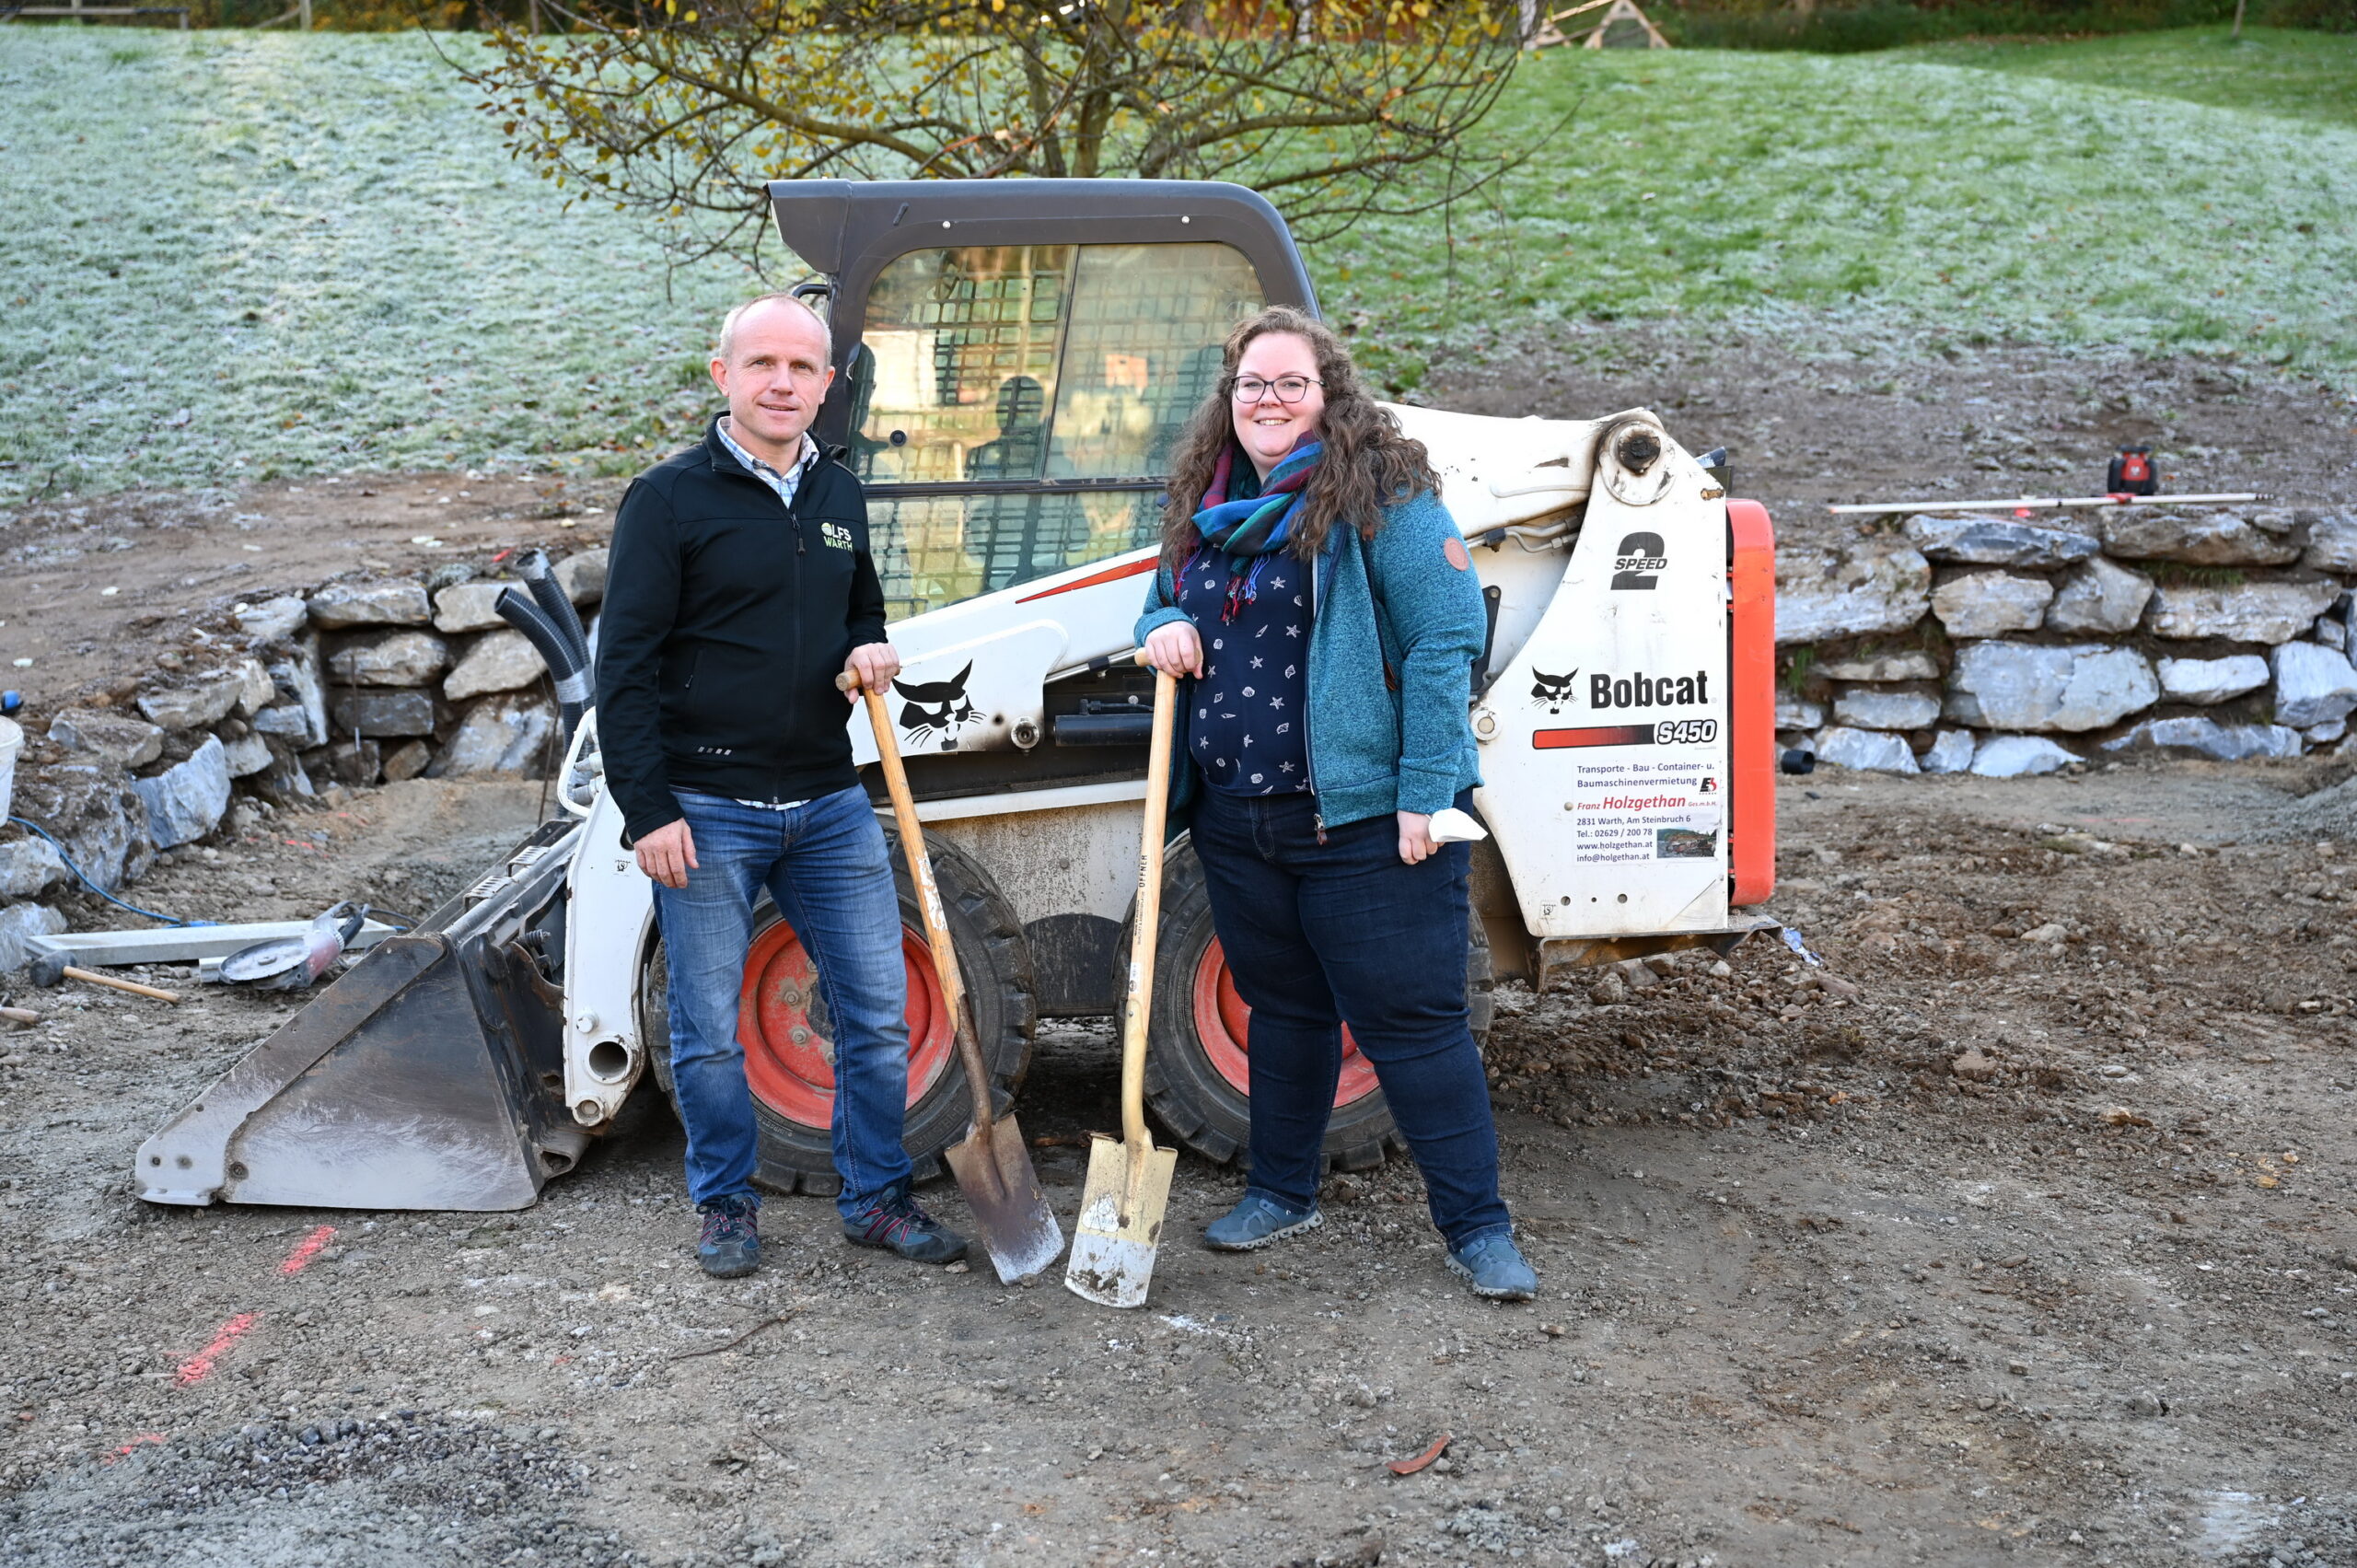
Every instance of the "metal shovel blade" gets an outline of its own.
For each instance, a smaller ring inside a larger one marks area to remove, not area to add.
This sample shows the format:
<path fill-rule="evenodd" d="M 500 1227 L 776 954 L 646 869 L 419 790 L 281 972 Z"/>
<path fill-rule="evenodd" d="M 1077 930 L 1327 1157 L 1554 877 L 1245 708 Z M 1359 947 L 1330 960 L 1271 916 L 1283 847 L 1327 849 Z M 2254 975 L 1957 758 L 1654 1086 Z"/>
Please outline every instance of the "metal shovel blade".
<path fill-rule="evenodd" d="M 1146 1144 L 1141 1150 L 1120 1141 L 1101 1137 L 1092 1140 L 1090 1162 L 1066 1276 L 1067 1288 L 1085 1298 L 1109 1307 L 1134 1309 L 1146 1302 L 1177 1157 L 1177 1151 Z"/>
<path fill-rule="evenodd" d="M 1064 1235 L 1040 1188 L 1018 1125 L 1012 1116 L 994 1120 L 986 1136 L 979 1127 L 945 1154 L 961 1194 L 971 1211 L 985 1249 L 1002 1283 L 1013 1283 L 1051 1268 L 1063 1249 Z"/>

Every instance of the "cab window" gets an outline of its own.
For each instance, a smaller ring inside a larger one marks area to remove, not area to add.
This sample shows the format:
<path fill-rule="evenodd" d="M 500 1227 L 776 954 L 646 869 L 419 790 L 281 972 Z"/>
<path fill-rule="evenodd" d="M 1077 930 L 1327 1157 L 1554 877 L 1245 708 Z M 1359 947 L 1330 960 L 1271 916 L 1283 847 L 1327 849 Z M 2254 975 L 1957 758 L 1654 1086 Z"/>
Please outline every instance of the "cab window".
<path fill-rule="evenodd" d="M 912 252 L 888 264 L 870 289 L 853 387 L 853 463 L 869 488 L 872 540 L 894 618 L 1120 553 L 1151 541 L 1158 526 L 1158 494 L 1178 431 L 1219 377 L 1220 346 L 1230 328 L 1263 303 L 1256 277 L 1243 254 L 1223 244 L 961 247 Z"/>

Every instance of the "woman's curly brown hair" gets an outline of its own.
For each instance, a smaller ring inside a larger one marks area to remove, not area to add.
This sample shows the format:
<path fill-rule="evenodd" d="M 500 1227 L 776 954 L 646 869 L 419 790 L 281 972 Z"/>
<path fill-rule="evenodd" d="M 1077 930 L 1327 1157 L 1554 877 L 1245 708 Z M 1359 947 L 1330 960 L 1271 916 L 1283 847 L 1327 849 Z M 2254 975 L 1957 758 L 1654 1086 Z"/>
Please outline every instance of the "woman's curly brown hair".
<path fill-rule="evenodd" d="M 1267 333 L 1288 333 L 1306 341 L 1314 351 L 1325 401 L 1318 436 L 1324 449 L 1306 487 L 1288 548 L 1304 561 L 1318 554 L 1336 519 L 1348 518 L 1364 539 L 1371 539 L 1380 527 L 1384 504 L 1421 491 L 1439 492 L 1439 479 L 1422 443 L 1402 435 L 1394 417 L 1368 396 L 1341 337 L 1309 314 L 1294 307 L 1271 305 L 1237 326 L 1225 342 L 1222 378 L 1189 421 L 1178 440 L 1163 505 L 1163 550 L 1166 560 L 1181 562 L 1201 544 L 1193 521 L 1224 450 L 1233 443 L 1232 389 L 1237 364 L 1252 342 Z"/>

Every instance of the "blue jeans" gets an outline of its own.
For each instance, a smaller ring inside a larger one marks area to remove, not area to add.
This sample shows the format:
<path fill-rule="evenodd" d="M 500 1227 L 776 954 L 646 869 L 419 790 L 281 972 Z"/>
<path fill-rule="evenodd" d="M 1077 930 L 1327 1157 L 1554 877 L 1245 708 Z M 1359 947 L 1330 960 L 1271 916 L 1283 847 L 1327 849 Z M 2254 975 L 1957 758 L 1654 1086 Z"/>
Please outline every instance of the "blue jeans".
<path fill-rule="evenodd" d="M 1339 1079 L 1344 1022 L 1376 1074 L 1391 1112 L 1423 1176 L 1432 1219 L 1452 1249 L 1512 1226 L 1499 1191 L 1498 1149 L 1482 1064 L 1469 1028 L 1467 994 L 1469 847 L 1452 843 L 1413 867 L 1399 861 L 1392 814 L 1329 829 L 1318 844 L 1310 795 L 1242 798 L 1207 788 L 1197 796 L 1191 840 L 1205 874 L 1211 910 L 1238 993 L 1253 1010 L 1248 1028 L 1250 1187 L 1295 1211 L 1315 1207 L 1324 1139 Z"/>
<path fill-rule="evenodd" d="M 655 886 L 656 913 L 667 952 L 672 1071 L 677 1104 L 687 1132 L 686 1170 L 693 1202 L 751 1194 L 758 1132 L 737 1032 L 740 990 L 759 889 L 765 886 L 813 961 L 834 1035 L 836 1090 L 831 1126 L 833 1161 L 843 1184 L 837 1205 L 846 1218 L 869 1207 L 885 1189 L 910 1179 L 911 1165 L 901 1144 L 909 1051 L 900 914 L 884 837 L 864 790 L 853 786 L 784 811 L 755 808 L 718 796 L 679 792 L 698 863 L 683 890 Z"/>

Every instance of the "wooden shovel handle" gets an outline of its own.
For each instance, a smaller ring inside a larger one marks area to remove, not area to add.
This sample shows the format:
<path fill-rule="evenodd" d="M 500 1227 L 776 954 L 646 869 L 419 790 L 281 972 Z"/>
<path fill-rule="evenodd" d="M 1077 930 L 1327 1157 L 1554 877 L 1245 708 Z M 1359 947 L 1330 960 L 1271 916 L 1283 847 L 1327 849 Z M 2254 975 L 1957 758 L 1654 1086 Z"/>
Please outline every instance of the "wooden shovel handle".
<path fill-rule="evenodd" d="M 990 1077 L 977 1041 L 953 946 L 892 724 L 880 692 L 861 690 L 877 742 L 878 756 L 906 860 L 918 898 L 938 982 L 954 1023 L 957 1048 L 970 1083 L 976 1132 L 985 1142 L 991 1137 L 994 1119 Z M 837 679 L 840 688 L 849 691 L 856 683 L 847 672 Z"/>
<path fill-rule="evenodd" d="M 1121 1095 L 1124 1136 L 1133 1170 L 1143 1169 L 1151 1146 L 1144 1118 L 1144 1084 L 1163 870 L 1168 782 L 1176 706 L 1176 677 L 1157 669 L 1142 835 L 1141 882 L 1135 908 L 1124 1022 Z"/>

